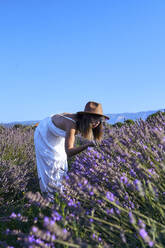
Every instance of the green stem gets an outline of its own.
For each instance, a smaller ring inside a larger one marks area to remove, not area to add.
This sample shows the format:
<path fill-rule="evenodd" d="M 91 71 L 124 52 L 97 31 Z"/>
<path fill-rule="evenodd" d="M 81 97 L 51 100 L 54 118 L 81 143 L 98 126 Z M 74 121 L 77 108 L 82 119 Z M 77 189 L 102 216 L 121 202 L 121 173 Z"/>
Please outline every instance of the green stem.
<path fill-rule="evenodd" d="M 80 246 L 75 244 L 69 243 L 64 241 L 58 240 L 53 241 L 56 243 L 57 243 L 69 246 L 70 247 L 80 248 Z"/>
<path fill-rule="evenodd" d="M 151 218 L 144 215 L 134 210 L 132 210 L 132 213 L 134 213 L 139 216 L 142 217 L 147 220 L 149 219 L 150 221 L 155 223 L 160 226 L 160 227 L 165 228 L 165 226 L 160 223 L 159 223 Z M 110 201 L 105 198 L 104 198 L 107 202 L 111 203 L 111 204 L 124 212 L 129 213 L 129 210 L 127 210 L 123 208 L 115 203 Z"/>
<path fill-rule="evenodd" d="M 91 216 L 87 216 L 88 218 L 96 220 L 102 223 L 106 224 L 110 226 L 112 226 L 120 230 L 121 228 L 121 227 L 115 224 L 110 223 L 104 220 L 102 220 L 96 217 Z"/>

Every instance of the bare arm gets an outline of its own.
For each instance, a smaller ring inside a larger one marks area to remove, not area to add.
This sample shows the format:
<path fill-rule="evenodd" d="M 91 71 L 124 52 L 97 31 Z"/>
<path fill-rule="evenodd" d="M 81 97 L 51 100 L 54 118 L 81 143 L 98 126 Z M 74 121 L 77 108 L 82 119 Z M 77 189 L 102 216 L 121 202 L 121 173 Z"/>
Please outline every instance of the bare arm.
<path fill-rule="evenodd" d="M 81 152 L 86 149 L 86 148 L 90 146 L 94 146 L 95 145 L 91 142 L 90 141 L 87 143 L 78 147 L 74 147 L 75 138 L 75 134 L 76 130 L 73 128 L 69 129 L 66 133 L 65 142 L 65 150 L 67 154 L 68 157 L 71 157 Z"/>

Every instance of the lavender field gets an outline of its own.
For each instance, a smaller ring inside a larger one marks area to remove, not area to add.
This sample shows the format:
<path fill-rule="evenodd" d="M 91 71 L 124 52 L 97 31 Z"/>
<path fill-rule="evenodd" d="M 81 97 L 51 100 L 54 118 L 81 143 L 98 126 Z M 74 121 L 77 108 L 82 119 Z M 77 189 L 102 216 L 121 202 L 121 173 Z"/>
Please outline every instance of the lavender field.
<path fill-rule="evenodd" d="M 54 198 L 54 202 L 50 202 L 41 196 L 38 183 L 33 140 L 34 128 L 26 126 L 27 127 L 17 125 L 11 128 L 0 127 L 0 247 L 27 247 L 31 248 L 40 247 L 47 247 L 51 248 L 56 247 L 106 247 L 129 248 L 154 247 L 161 248 L 165 247 L 165 113 L 158 112 L 145 121 L 127 122 L 123 125 L 116 125 L 112 126 L 106 123 L 104 127 L 105 131 L 104 138 L 101 144 L 96 147 L 91 147 L 68 161 L 69 165 L 68 177 L 64 180 L 65 189 L 63 194 L 56 192 Z M 83 141 L 77 138 L 76 145 Z"/>

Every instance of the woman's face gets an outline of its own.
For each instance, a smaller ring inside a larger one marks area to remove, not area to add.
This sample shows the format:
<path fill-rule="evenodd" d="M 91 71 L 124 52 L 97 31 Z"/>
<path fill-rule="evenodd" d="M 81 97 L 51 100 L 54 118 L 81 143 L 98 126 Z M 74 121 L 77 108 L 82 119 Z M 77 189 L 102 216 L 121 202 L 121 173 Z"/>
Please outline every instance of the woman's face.
<path fill-rule="evenodd" d="M 90 119 L 90 121 L 92 128 L 93 129 L 100 125 L 103 121 L 103 119 L 104 118 L 100 117 L 91 116 Z"/>

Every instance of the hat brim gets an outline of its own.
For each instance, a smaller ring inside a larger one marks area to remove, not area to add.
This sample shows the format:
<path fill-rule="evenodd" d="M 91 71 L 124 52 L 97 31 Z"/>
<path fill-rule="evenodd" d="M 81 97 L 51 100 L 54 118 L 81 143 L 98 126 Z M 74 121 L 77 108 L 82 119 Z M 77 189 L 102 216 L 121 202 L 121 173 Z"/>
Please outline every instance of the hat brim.
<path fill-rule="evenodd" d="M 110 118 L 109 117 L 101 114 L 93 113 L 86 111 L 79 111 L 81 112 L 77 112 L 77 114 L 86 114 L 97 115 L 101 117 L 105 117 L 108 121 Z"/>

